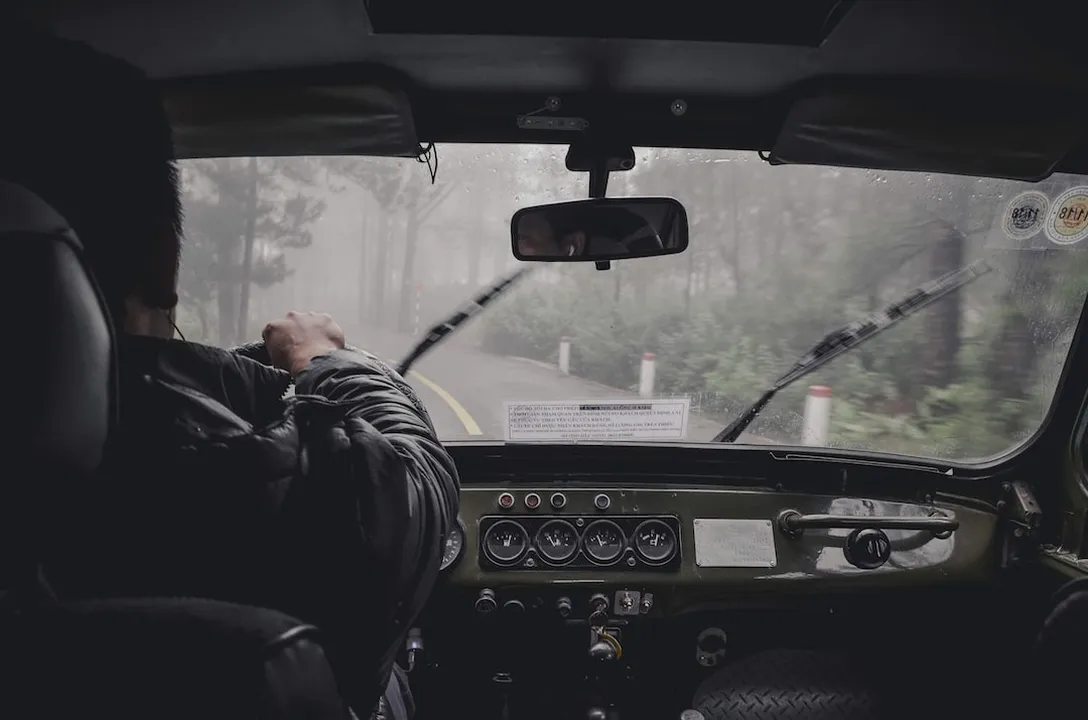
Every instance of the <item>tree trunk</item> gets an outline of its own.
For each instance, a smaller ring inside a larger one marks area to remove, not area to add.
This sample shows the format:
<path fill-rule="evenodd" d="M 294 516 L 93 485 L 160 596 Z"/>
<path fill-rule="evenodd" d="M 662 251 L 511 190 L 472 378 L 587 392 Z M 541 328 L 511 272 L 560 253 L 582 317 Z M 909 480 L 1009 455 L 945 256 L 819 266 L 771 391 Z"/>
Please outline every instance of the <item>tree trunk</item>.
<path fill-rule="evenodd" d="M 690 317 L 691 304 L 693 293 L 696 268 L 695 261 L 695 253 L 693 248 L 688 247 L 688 259 L 686 277 L 685 310 L 685 316 Z"/>
<path fill-rule="evenodd" d="M 217 297 L 218 325 L 218 343 L 220 347 L 229 347 L 236 344 L 235 340 L 237 327 L 236 323 L 238 298 L 237 291 L 237 284 L 229 278 L 224 278 L 218 282 Z M 233 263 L 224 267 L 232 269 Z"/>
<path fill-rule="evenodd" d="M 467 241 L 468 246 L 466 254 L 468 263 L 467 268 L 467 279 L 469 288 L 474 290 L 480 286 L 481 266 L 484 255 L 484 238 L 490 237 L 486 225 L 486 193 L 475 193 L 476 200 L 475 215 L 473 219 L 474 230 L 470 232 Z"/>
<path fill-rule="evenodd" d="M 743 290 L 743 285 L 741 261 L 741 233 L 739 219 L 739 195 L 737 191 L 735 164 L 731 164 L 730 169 L 732 209 L 730 213 L 732 228 L 732 261 L 734 288 L 739 295 Z"/>
<path fill-rule="evenodd" d="M 946 387 L 955 381 L 957 373 L 956 361 L 961 342 L 962 296 L 957 290 L 929 309 L 926 331 L 926 341 L 922 349 L 923 383 L 931 387 Z M 965 236 L 956 228 L 949 225 L 940 239 L 932 245 L 930 253 L 930 276 L 935 278 L 963 267 Z"/>
<path fill-rule="evenodd" d="M 415 291 L 415 260 L 419 237 L 419 214 L 417 208 L 411 207 L 406 220 L 405 241 L 405 253 L 401 277 L 400 298 L 398 314 L 398 330 L 405 332 L 410 331 L 410 320 L 412 305 L 412 301 Z"/>
<path fill-rule="evenodd" d="M 242 262 L 240 276 L 240 300 L 238 309 L 236 337 L 244 341 L 248 335 L 248 328 L 252 267 L 257 209 L 258 185 L 258 169 L 256 157 L 250 157 L 248 163 L 246 209 L 246 220 Z"/>
<path fill-rule="evenodd" d="M 202 343 L 209 341 L 209 321 L 207 308 L 203 302 L 195 304 L 195 306 L 200 325 L 200 340 Z"/>
<path fill-rule="evenodd" d="M 378 216 L 377 229 L 375 240 L 376 246 L 375 259 L 372 276 L 372 293 L 371 308 L 373 320 L 379 325 L 385 325 L 386 318 L 384 317 L 386 282 L 388 270 L 389 219 L 388 213 L 382 210 Z"/>
<path fill-rule="evenodd" d="M 370 262 L 372 233 L 370 232 L 374 221 L 372 212 L 365 208 L 361 226 L 359 272 L 357 286 L 358 294 L 357 298 L 358 320 L 361 325 L 365 325 L 371 316 L 368 312 L 368 294 L 371 283 L 371 279 L 368 273 Z"/>

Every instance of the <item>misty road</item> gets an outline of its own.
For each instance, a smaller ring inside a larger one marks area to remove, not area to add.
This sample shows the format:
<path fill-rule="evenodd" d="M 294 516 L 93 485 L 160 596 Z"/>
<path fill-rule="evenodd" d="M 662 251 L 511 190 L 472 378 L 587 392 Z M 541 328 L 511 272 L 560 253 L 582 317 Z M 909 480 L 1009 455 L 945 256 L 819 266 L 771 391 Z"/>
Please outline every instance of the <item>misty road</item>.
<path fill-rule="evenodd" d="M 446 441 L 471 440 L 502 440 L 504 436 L 505 402 L 560 401 L 595 399 L 633 399 L 635 394 L 571 376 L 561 374 L 556 367 L 528 359 L 493 355 L 451 341 L 437 348 L 416 362 L 407 379 L 427 407 L 441 439 Z M 383 331 L 368 331 L 349 337 L 348 341 L 381 357 L 394 366 L 413 344 L 412 338 Z M 685 442 L 709 442 L 723 426 L 693 413 L 689 417 Z M 741 442 L 761 444 L 767 441 L 747 435 L 742 435 Z"/>

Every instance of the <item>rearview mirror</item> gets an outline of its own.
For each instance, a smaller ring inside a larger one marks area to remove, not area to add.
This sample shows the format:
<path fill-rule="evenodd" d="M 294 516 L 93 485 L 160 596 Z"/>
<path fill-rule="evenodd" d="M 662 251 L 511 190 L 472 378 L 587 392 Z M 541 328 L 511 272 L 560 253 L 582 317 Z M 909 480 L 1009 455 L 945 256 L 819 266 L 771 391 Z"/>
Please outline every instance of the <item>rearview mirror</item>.
<path fill-rule="evenodd" d="M 683 205 L 675 199 L 659 197 L 640 198 L 603 198 L 528 207 L 517 211 L 511 221 L 512 247 L 514 256 L 520 260 L 555 262 L 581 262 L 606 261 L 675 254 L 685 251 L 688 245 L 688 217 Z"/>

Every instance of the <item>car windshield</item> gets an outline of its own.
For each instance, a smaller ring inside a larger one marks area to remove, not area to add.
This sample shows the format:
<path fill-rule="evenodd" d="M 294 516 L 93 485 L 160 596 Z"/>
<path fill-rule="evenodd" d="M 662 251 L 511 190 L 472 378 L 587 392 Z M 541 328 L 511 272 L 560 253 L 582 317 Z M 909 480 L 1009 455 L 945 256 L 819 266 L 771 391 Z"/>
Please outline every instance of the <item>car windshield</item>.
<path fill-rule="evenodd" d="M 183 161 L 186 220 L 178 325 L 187 340 L 227 347 L 259 338 L 264 324 L 291 309 L 329 312 L 344 328 L 349 342 L 395 364 L 429 330 L 494 281 L 524 266 L 533 268 L 494 302 L 422 357 L 409 374 L 442 439 L 542 442 L 708 442 L 825 334 L 904 298 L 912 289 L 984 258 L 990 271 L 780 392 L 738 439 L 743 443 L 826 446 L 961 461 L 979 461 L 1015 449 L 1038 430 L 1054 397 L 1088 287 L 1088 178 L 1060 174 L 1038 184 L 958 176 L 803 166 L 770 166 L 753 153 L 639 148 L 635 170 L 611 175 L 609 196 L 662 195 L 680 199 L 690 215 L 690 247 L 681 255 L 614 262 L 607 272 L 581 263 L 521 263 L 510 252 L 510 218 L 519 207 L 587 197 L 587 176 L 565 170 L 563 146 L 441 145 L 434 182 L 426 162 L 379 158 L 238 158 Z"/>

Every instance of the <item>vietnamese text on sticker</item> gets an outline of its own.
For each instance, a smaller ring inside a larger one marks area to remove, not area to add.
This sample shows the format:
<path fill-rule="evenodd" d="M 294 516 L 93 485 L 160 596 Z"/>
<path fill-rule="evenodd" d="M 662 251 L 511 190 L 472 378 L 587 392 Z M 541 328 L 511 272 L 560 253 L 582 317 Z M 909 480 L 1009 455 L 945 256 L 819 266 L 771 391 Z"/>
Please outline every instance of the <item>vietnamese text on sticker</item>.
<path fill-rule="evenodd" d="M 1064 245 L 1072 245 L 1078 243 L 1088 236 L 1088 186 L 1077 186 L 1067 190 L 1056 198 L 1048 214 L 1045 228 L 1047 237 L 1055 244 Z"/>
<path fill-rule="evenodd" d="M 670 398 L 666 399 L 637 399 L 570 401 L 505 402 L 505 440 L 513 442 L 632 440 L 682 440 L 686 435 L 690 402 L 689 398 Z"/>
<path fill-rule="evenodd" d="M 1028 191 L 1018 195 L 1011 200 L 1006 209 L 1002 221 L 1002 229 L 1005 235 L 1010 239 L 1019 241 L 1031 238 L 1042 230 L 1050 209 L 1049 198 L 1040 191 Z"/>

